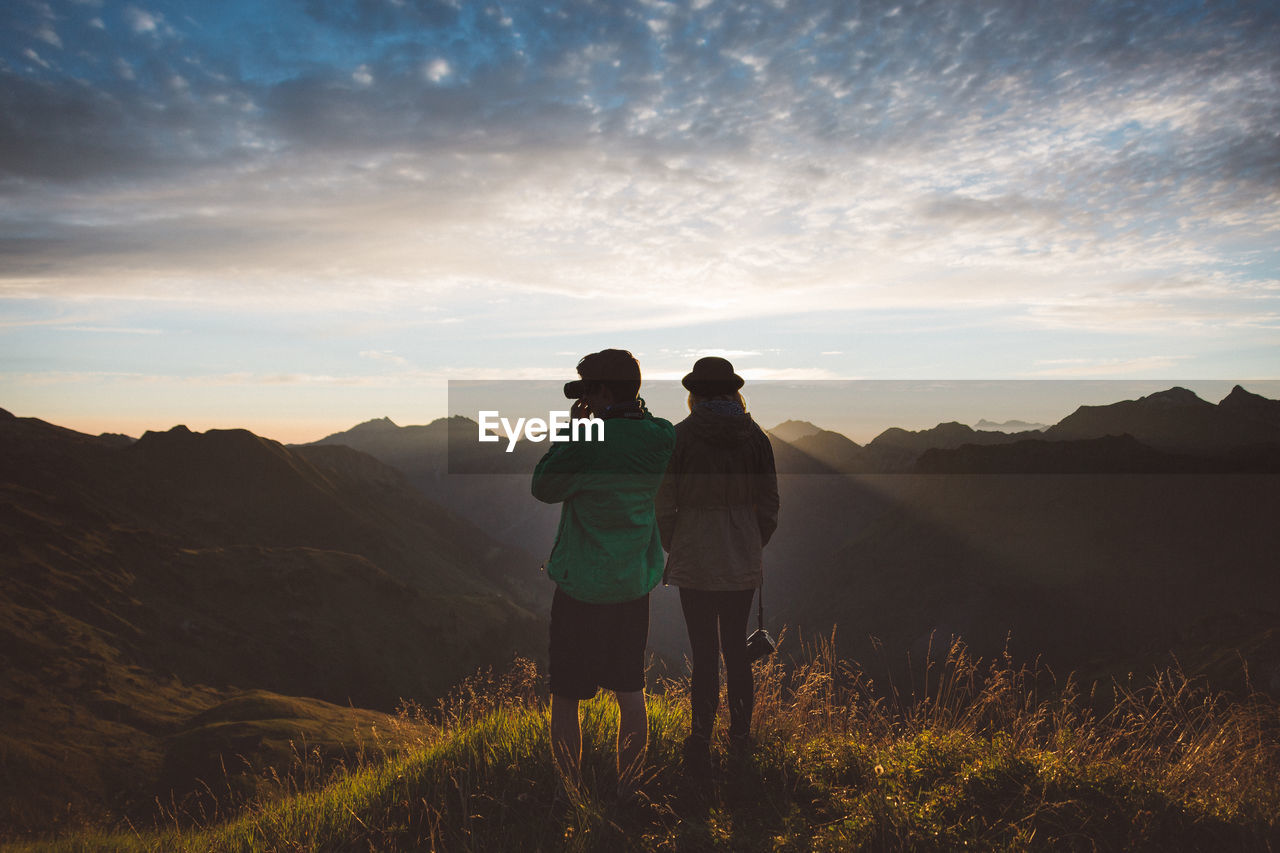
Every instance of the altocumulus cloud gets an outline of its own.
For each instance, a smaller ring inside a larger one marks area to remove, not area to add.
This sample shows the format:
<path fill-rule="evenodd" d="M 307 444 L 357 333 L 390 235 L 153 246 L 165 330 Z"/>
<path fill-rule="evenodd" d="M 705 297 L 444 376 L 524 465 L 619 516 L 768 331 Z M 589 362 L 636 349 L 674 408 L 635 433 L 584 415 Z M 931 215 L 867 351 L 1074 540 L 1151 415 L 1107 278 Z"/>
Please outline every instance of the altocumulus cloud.
<path fill-rule="evenodd" d="M 306 297 L 321 305 L 428 303 L 444 312 L 485 304 L 488 329 L 539 321 L 550 332 L 604 316 L 643 326 L 827 309 L 1018 305 L 1020 322 L 1050 326 L 1129 324 L 1147 305 L 1165 322 L 1221 326 L 1277 313 L 1276 232 L 1280 225 L 1280 24 L 1275 3 L 996 4 L 961 2 L 506 2 L 108 3 L 14 0 L 0 12 L 0 295 L 55 300 L 88 295 L 243 301 Z M 495 296 L 524 294 L 502 309 Z"/>

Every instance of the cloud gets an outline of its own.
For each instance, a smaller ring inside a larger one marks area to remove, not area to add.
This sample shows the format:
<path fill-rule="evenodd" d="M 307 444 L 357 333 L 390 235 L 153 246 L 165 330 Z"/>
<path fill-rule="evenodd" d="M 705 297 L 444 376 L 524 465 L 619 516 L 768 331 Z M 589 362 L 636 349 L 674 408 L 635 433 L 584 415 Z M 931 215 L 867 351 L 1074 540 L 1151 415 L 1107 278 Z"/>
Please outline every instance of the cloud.
<path fill-rule="evenodd" d="M 225 22 L 195 11 L 180 34 L 174 8 L 159 2 L 125 7 L 120 18 L 135 37 L 58 24 L 65 54 L 90 46 L 102 60 L 63 73 L 36 52 L 40 30 L 9 28 L 0 46 L 36 67 L 0 66 L 0 279 L 5 293 L 50 298 L 130 297 L 256 304 L 297 297 L 348 311 L 432 303 L 459 325 L 478 320 L 498 335 L 532 324 L 554 335 L 586 322 L 654 327 L 819 311 L 1018 305 L 1023 321 L 1051 329 L 1156 330 L 1165 323 L 1220 330 L 1276 311 L 1269 252 L 1280 226 L 1280 73 L 1271 57 L 1280 26 L 1265 4 L 1109 7 L 1062 4 L 1022 16 L 1013 8 L 907 3 L 518 4 L 501 9 L 441 2 L 393 4 L 351 1 L 273 8 Z M 510 300 L 478 308 L 475 295 Z"/>
<path fill-rule="evenodd" d="M 162 22 L 162 17 L 134 6 L 130 6 L 125 8 L 125 16 L 134 33 L 154 33 L 158 31 Z"/>
<path fill-rule="evenodd" d="M 28 48 L 23 51 L 24 57 L 39 66 L 46 69 L 50 69 L 54 66 L 43 58 L 33 49 Z"/>
<path fill-rule="evenodd" d="M 422 71 L 423 77 L 430 82 L 438 84 L 450 76 L 452 69 L 448 61 L 440 58 L 436 58 L 425 64 Z"/>
<path fill-rule="evenodd" d="M 45 25 L 38 30 L 36 34 L 37 38 L 56 48 L 61 49 L 63 45 L 61 39 L 51 25 Z"/>

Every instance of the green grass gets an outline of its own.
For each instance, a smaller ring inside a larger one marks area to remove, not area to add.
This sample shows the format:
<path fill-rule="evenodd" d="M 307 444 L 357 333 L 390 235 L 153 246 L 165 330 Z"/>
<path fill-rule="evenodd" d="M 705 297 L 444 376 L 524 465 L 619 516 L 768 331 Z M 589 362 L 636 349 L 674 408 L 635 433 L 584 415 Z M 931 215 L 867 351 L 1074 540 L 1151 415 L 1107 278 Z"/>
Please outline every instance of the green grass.
<path fill-rule="evenodd" d="M 406 708 L 385 732 L 374 732 L 361 759 L 329 776 L 300 772 L 280 781 L 275 792 L 193 825 L 188 815 L 170 813 L 171 826 L 146 832 L 83 834 L 29 849 L 138 851 L 467 850 L 834 850 L 865 849 L 1268 850 L 1280 847 L 1280 712 L 1267 700 L 1227 701 L 1173 669 L 1138 687 L 1126 683 L 1081 695 L 1070 682 L 1046 687 L 1044 674 L 971 660 L 960 645 L 924 672 L 927 687 L 915 698 L 873 685 L 862 672 L 834 659 L 831 643 L 821 643 L 788 668 L 775 660 L 758 667 L 754 750 L 736 757 L 718 747 L 712 776 L 693 779 L 681 768 L 680 744 L 688 729 L 687 684 L 671 682 L 649 698 L 650 743 L 642 798 L 624 806 L 612 801 L 616 707 L 602 695 L 584 706 L 584 787 L 559 804 L 549 753 L 547 708 L 537 697 L 538 673 L 522 661 L 508 673 L 471 679 L 435 710 Z"/>

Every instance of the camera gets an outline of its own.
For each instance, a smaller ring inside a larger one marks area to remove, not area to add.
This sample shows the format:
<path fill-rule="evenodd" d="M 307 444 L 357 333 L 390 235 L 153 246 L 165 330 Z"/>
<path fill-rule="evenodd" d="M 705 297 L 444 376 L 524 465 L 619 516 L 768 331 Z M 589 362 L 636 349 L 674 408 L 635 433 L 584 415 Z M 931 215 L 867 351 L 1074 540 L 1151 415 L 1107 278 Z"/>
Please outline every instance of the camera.
<path fill-rule="evenodd" d="M 579 379 L 565 383 L 563 390 L 564 395 L 567 399 L 576 400 L 581 399 L 588 391 L 590 387 L 594 384 L 584 379 Z"/>
<path fill-rule="evenodd" d="M 753 663 L 772 654 L 776 648 L 776 642 L 766 630 L 761 628 L 750 634 L 746 640 L 748 660 Z"/>

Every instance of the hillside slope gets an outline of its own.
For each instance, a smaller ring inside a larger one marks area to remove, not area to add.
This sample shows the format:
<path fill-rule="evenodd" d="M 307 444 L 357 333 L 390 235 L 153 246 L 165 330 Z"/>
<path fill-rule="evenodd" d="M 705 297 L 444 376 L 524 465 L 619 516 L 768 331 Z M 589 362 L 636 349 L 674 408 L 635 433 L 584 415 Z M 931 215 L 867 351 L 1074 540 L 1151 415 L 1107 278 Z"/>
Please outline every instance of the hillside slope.
<path fill-rule="evenodd" d="M 614 798 L 616 714 L 603 694 L 585 704 L 583 786 L 557 802 L 546 706 L 531 697 L 539 674 L 523 665 L 503 677 L 469 684 L 442 724 L 401 716 L 384 752 L 292 797 L 262 802 L 230 819 L 196 828 L 110 835 L 83 832 L 47 850 L 111 850 L 120 853 L 306 850 L 640 851 L 663 850 L 801 851 L 822 850 L 1274 850 L 1280 839 L 1280 760 L 1274 736 L 1280 717 L 1274 704 L 1225 702 L 1171 670 L 1140 691 L 1131 682 L 1118 685 L 1111 713 L 1094 716 L 1084 695 L 1054 692 L 1048 673 L 1017 670 L 971 658 L 958 645 L 935 670 L 928 691 L 888 703 L 869 690 L 867 678 L 822 646 L 785 672 L 776 657 L 756 665 L 758 689 L 752 748 L 740 752 L 713 745 L 713 765 L 706 774 L 693 773 L 680 762 L 681 742 L 689 729 L 687 680 L 648 697 L 649 748 L 639 796 L 623 804 Z"/>
<path fill-rule="evenodd" d="M 908 651 L 917 659 L 960 635 L 985 657 L 998 656 L 1006 645 L 1022 660 L 1038 657 L 1057 672 L 1077 671 L 1096 676 L 1143 670 L 1175 650 L 1190 671 L 1212 675 L 1221 686 L 1243 689 L 1241 663 L 1248 664 L 1252 687 L 1280 695 L 1280 578 L 1276 568 L 1280 545 L 1280 490 L 1276 475 L 1005 474 L 907 475 L 781 478 L 782 505 L 809 508 L 784 518 L 767 554 L 766 599 L 775 622 L 802 627 L 810 637 L 839 626 L 843 654 L 864 661 Z"/>
<path fill-rule="evenodd" d="M 560 507 L 539 503 L 529 493 L 530 475 L 549 445 L 522 441 L 508 454 L 503 443 L 478 443 L 478 423 L 468 418 L 458 416 L 436 420 L 426 425 L 399 426 L 385 418 L 365 422 L 348 430 L 334 434 L 302 448 L 342 446 L 353 448 L 399 470 L 422 494 L 464 516 L 498 540 L 536 555 L 539 564 L 550 551 Z"/>
<path fill-rule="evenodd" d="M 0 709 L 5 760 L 0 784 L 7 826 L 42 826 L 54 818 L 94 813 L 105 805 L 123 809 L 153 794 L 172 736 L 188 728 L 194 715 L 245 690 L 257 689 L 391 711 L 402 697 L 428 701 L 482 664 L 502 663 L 516 651 L 537 657 L 543 649 L 542 622 L 536 615 L 537 560 L 489 538 L 476 527 L 422 496 L 396 471 L 348 448 L 290 449 L 240 430 L 195 434 L 181 427 L 125 445 L 2 413 L 0 417 L 0 535 L 7 544 L 0 558 Z"/>

